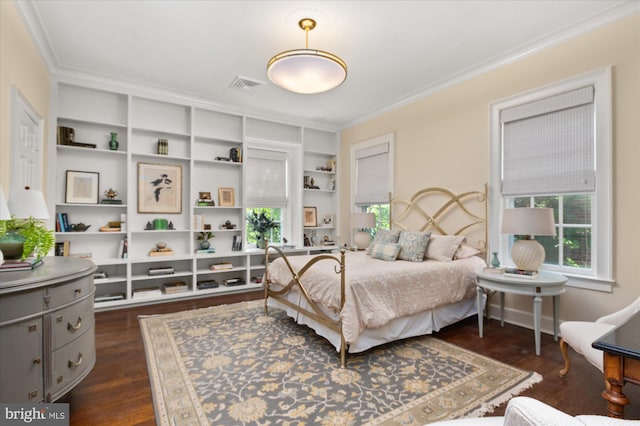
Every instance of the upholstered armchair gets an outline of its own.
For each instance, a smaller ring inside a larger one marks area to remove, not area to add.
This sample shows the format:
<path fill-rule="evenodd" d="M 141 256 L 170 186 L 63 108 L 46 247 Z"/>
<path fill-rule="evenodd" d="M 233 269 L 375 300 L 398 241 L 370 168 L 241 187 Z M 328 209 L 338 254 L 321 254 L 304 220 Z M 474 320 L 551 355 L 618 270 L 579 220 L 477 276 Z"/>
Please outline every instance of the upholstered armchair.
<path fill-rule="evenodd" d="M 527 397 L 515 397 L 510 400 L 507 406 L 504 417 L 489 417 L 460 419 L 434 423 L 429 426 L 538 426 L 618 426 L 635 424 L 637 426 L 639 422 L 630 420 L 617 419 L 605 416 L 589 415 L 581 415 L 574 417 L 537 400 Z"/>
<path fill-rule="evenodd" d="M 617 326 L 621 324 L 640 309 L 640 297 L 634 301 L 634 302 L 622 309 L 614 313 L 598 318 L 595 322 L 579 321 L 566 321 L 560 324 L 560 348 L 564 359 L 565 367 L 559 372 L 560 377 L 565 377 L 570 368 L 570 363 L 568 355 L 568 346 L 570 346 L 578 353 L 582 355 L 593 365 L 601 371 L 603 371 L 603 352 L 592 347 L 593 342 Z"/>

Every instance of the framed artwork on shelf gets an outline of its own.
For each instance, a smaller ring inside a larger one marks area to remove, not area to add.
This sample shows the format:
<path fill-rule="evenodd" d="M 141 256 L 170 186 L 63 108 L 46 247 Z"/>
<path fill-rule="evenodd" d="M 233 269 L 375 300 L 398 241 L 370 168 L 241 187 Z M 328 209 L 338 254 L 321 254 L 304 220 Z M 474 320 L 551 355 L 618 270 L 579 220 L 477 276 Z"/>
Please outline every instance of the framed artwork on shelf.
<path fill-rule="evenodd" d="M 235 203 L 234 196 L 234 188 L 220 187 L 218 190 L 218 194 L 219 200 L 218 205 L 225 207 L 233 207 Z"/>
<path fill-rule="evenodd" d="M 182 166 L 178 165 L 156 164 L 138 162 L 138 213 L 174 213 L 178 214 L 182 212 Z"/>
<path fill-rule="evenodd" d="M 316 227 L 317 225 L 317 211 L 316 207 L 304 207 L 304 227 Z"/>
<path fill-rule="evenodd" d="M 66 181 L 65 202 L 67 203 L 84 204 L 98 204 L 99 173 L 93 172 L 66 170 Z"/>

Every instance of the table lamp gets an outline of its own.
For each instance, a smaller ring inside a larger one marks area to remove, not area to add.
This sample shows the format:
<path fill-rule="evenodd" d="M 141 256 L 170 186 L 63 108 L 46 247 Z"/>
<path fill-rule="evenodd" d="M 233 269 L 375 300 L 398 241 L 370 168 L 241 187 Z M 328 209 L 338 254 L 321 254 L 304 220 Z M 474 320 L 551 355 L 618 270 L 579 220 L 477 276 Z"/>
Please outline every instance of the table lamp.
<path fill-rule="evenodd" d="M 511 257 L 517 268 L 522 270 L 535 271 L 541 266 L 545 258 L 545 251 L 543 246 L 537 241 L 530 236 L 545 235 L 552 236 L 556 235 L 554 222 L 553 209 L 549 208 L 510 208 L 503 211 L 502 226 L 501 232 L 505 234 L 524 235 L 525 239 L 516 240 L 512 246 Z"/>
<path fill-rule="evenodd" d="M 10 212 L 1 187 L 0 188 L 0 220 L 7 220 L 11 219 L 11 214 Z M 4 257 L 1 249 L 0 251 L 0 263 L 1 265 L 4 261 Z"/>
<path fill-rule="evenodd" d="M 351 215 L 351 228 L 359 230 L 354 236 L 354 243 L 359 250 L 363 250 L 367 248 L 370 242 L 371 238 L 370 234 L 367 230 L 375 227 L 376 220 L 374 213 L 358 212 L 353 212 Z"/>

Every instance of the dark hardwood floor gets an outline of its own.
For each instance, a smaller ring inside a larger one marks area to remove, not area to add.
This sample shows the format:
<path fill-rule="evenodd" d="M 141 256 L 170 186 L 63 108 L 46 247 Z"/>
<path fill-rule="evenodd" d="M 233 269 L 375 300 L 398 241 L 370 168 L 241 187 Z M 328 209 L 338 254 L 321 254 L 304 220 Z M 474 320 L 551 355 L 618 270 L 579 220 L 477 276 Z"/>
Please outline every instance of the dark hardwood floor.
<path fill-rule="evenodd" d="M 137 318 L 141 315 L 161 314 L 261 298 L 262 292 L 248 293 L 189 300 L 96 313 L 96 339 L 97 361 L 91 373 L 68 395 L 61 401 L 70 403 L 71 425 L 155 425 L 153 405 L 143 345 Z M 600 395 L 604 385 L 601 373 L 574 352 L 569 353 L 573 362 L 571 370 L 565 379 L 559 378 L 558 373 L 563 364 L 558 344 L 550 335 L 542 334 L 541 356 L 536 356 L 534 350 L 533 331 L 507 324 L 502 329 L 498 321 L 490 320 L 485 325 L 485 338 L 479 339 L 477 332 L 477 317 L 473 316 L 434 335 L 443 340 L 523 369 L 536 371 L 544 377 L 543 381 L 521 394 L 541 400 L 572 415 L 583 414 L 595 414 L 606 415 L 606 404 Z M 629 419 L 640 419 L 640 386 L 626 385 L 625 392 L 633 403 L 625 408 L 625 417 Z M 505 407 L 504 403 L 490 415 L 502 415 Z"/>

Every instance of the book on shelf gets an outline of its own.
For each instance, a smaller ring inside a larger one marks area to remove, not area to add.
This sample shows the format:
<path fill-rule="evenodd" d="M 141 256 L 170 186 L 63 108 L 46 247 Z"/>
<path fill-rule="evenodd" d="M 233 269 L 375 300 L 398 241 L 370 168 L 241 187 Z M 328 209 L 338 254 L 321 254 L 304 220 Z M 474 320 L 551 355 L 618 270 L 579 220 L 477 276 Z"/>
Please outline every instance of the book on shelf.
<path fill-rule="evenodd" d="M 43 264 L 43 258 L 28 258 L 24 260 L 17 259 L 15 260 L 9 259 L 5 259 L 4 263 L 0 264 L 0 271 L 19 271 L 30 270 L 34 269 Z"/>
<path fill-rule="evenodd" d="M 488 266 L 483 269 L 483 272 L 488 273 L 498 274 L 502 274 L 505 272 L 505 268 L 503 267 L 494 267 Z"/>
<path fill-rule="evenodd" d="M 245 280 L 243 278 L 237 277 L 235 278 L 225 279 L 223 282 L 225 286 L 236 286 L 243 285 L 245 284 Z"/>
<path fill-rule="evenodd" d="M 101 199 L 101 204 L 106 205 L 122 205 L 123 203 L 121 199 L 112 199 L 106 198 L 102 200 Z"/>
<path fill-rule="evenodd" d="M 148 298 L 153 297 L 157 297 L 162 295 L 162 290 L 158 287 L 148 287 L 142 288 L 134 289 L 132 293 L 132 298 L 135 299 Z"/>
<path fill-rule="evenodd" d="M 216 252 L 214 248 L 211 248 L 207 249 L 199 249 L 195 250 L 195 253 L 198 254 L 212 254 Z"/>
<path fill-rule="evenodd" d="M 148 275 L 150 276 L 165 275 L 174 274 L 174 271 L 175 272 L 173 267 L 157 267 L 153 268 L 148 269 Z"/>
<path fill-rule="evenodd" d="M 200 290 L 210 289 L 219 287 L 219 283 L 215 280 L 203 280 L 197 282 L 197 288 Z"/>
<path fill-rule="evenodd" d="M 173 250 L 168 248 L 164 248 L 166 249 L 154 249 L 150 251 L 148 255 L 151 257 L 164 256 L 173 256 L 174 254 Z"/>
<path fill-rule="evenodd" d="M 232 246 L 232 251 L 241 251 L 242 249 L 242 236 L 240 235 L 236 235 L 233 237 Z"/>
<path fill-rule="evenodd" d="M 538 274 L 538 272 L 536 271 L 528 270 L 513 268 L 506 268 L 504 272 L 504 276 L 509 276 L 528 279 L 533 279 L 537 278 Z"/>
<path fill-rule="evenodd" d="M 170 282 L 163 284 L 163 289 L 165 294 L 174 294 L 178 293 L 185 292 L 189 289 L 188 288 L 187 284 L 183 281 L 177 281 L 173 282 Z"/>
<path fill-rule="evenodd" d="M 221 263 L 212 264 L 209 266 L 211 270 L 228 270 L 233 269 L 233 264 L 230 262 L 219 262 Z"/>
<path fill-rule="evenodd" d="M 108 294 L 99 295 L 95 296 L 94 301 L 94 302 L 98 303 L 102 302 L 115 301 L 124 300 L 125 296 L 124 293 L 106 293 Z"/>

